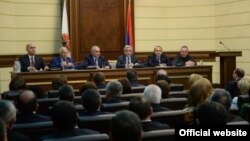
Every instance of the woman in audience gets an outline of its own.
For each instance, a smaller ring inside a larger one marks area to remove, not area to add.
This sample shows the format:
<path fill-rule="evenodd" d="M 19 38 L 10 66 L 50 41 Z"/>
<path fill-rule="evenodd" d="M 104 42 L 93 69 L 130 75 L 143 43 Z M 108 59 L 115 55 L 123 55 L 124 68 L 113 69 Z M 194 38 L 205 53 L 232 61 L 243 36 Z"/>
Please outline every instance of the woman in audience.
<path fill-rule="evenodd" d="M 122 84 L 123 88 L 123 90 L 122 94 L 128 94 L 132 93 L 132 91 L 130 83 L 128 79 L 126 78 L 121 78 L 117 80 Z"/>
<path fill-rule="evenodd" d="M 102 89 L 106 88 L 105 80 L 105 76 L 103 72 L 97 72 L 96 74 L 95 72 L 94 78 L 93 76 L 94 82 L 96 85 L 98 89 Z"/>
<path fill-rule="evenodd" d="M 158 80 L 156 83 L 156 85 L 160 87 L 162 92 L 162 99 L 167 98 L 169 98 L 170 86 L 166 81 L 162 80 Z"/>
<path fill-rule="evenodd" d="M 59 90 L 60 87 L 68 83 L 67 81 L 68 81 L 66 76 L 64 75 L 59 75 L 55 77 L 52 81 L 52 89 L 55 90 Z"/>
<path fill-rule="evenodd" d="M 80 94 L 81 94 L 87 90 L 90 89 L 98 90 L 98 89 L 95 83 L 93 82 L 87 81 L 89 82 L 85 82 L 82 86 L 80 90 Z"/>
<path fill-rule="evenodd" d="M 203 76 L 199 74 L 192 74 L 189 76 L 188 83 L 188 84 L 190 88 L 192 84 L 198 80 L 202 78 L 203 78 Z"/>

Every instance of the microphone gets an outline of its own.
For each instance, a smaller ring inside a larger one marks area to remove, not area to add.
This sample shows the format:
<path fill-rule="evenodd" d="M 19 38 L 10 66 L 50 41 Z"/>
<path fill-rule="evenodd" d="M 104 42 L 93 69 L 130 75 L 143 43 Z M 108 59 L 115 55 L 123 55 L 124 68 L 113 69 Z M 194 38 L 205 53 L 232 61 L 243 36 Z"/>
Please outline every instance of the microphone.
<path fill-rule="evenodd" d="M 223 43 L 221 40 L 219 43 L 230 52 L 232 51 L 224 44 Z"/>

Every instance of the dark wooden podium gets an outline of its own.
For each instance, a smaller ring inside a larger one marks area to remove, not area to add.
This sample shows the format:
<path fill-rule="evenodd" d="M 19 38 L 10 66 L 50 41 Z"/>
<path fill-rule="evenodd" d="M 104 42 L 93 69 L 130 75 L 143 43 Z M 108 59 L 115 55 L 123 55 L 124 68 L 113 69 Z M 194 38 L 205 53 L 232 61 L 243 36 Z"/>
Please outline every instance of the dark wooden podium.
<path fill-rule="evenodd" d="M 238 56 L 242 56 L 242 52 L 240 51 L 232 51 L 228 52 L 216 52 L 216 56 L 220 58 L 220 85 L 223 89 L 228 82 L 229 81 L 233 79 L 232 77 L 234 69 L 236 68 L 236 57 Z"/>

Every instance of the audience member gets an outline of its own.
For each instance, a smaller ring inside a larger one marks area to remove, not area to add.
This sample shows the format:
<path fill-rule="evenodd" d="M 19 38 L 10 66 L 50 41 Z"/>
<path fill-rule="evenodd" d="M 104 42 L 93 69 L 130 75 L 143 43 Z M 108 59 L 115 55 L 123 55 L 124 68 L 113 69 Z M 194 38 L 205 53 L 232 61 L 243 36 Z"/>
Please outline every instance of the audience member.
<path fill-rule="evenodd" d="M 94 46 L 92 46 L 91 49 L 91 54 L 88 55 L 84 57 L 83 66 L 83 68 L 87 68 L 91 67 L 91 69 L 94 65 L 97 68 L 111 68 L 111 66 L 108 61 L 109 60 L 106 60 L 104 56 L 102 56 L 100 52 L 100 48 L 96 45 Z"/>
<path fill-rule="evenodd" d="M 66 84 L 62 86 L 59 88 L 59 100 L 70 101 L 68 102 L 74 103 L 74 99 L 75 95 L 74 90 L 72 86 L 68 84 Z"/>
<path fill-rule="evenodd" d="M 65 47 L 61 47 L 59 50 L 59 56 L 58 56 L 54 58 L 53 59 L 50 63 L 50 67 L 51 69 L 55 68 L 58 69 L 56 68 L 61 68 L 62 70 L 65 69 L 71 69 L 75 67 L 73 59 L 70 57 L 69 56 L 69 52 L 67 48 Z"/>
<path fill-rule="evenodd" d="M 166 81 L 168 84 L 171 84 L 171 81 L 169 77 L 168 78 L 168 74 L 166 70 L 160 69 L 159 69 L 156 74 L 155 81 L 162 80 Z"/>
<path fill-rule="evenodd" d="M 128 94 L 132 93 L 132 89 L 129 81 L 127 78 L 121 78 L 117 80 L 122 84 L 123 88 L 122 94 Z"/>
<path fill-rule="evenodd" d="M 106 88 L 105 75 L 103 72 L 98 72 L 94 74 L 94 78 L 93 78 L 96 85 L 98 89 L 101 89 Z"/>
<path fill-rule="evenodd" d="M 1 118 L 0 121 L 0 141 L 5 141 L 9 140 L 7 139 L 7 135 L 6 126 L 3 120 Z"/>
<path fill-rule="evenodd" d="M 227 117 L 228 115 L 227 111 L 225 107 L 219 103 L 215 102 L 209 102 L 207 103 L 202 103 L 202 104 L 198 106 L 197 114 L 198 122 L 199 125 L 226 125 L 227 121 Z"/>
<path fill-rule="evenodd" d="M 234 114 L 230 114 L 230 108 L 232 100 L 231 96 L 229 92 L 223 89 L 217 88 L 216 90 L 215 88 L 210 98 L 210 102 L 211 101 L 217 102 L 223 105 L 226 109 L 228 113 L 228 115 L 227 122 L 242 121 L 244 120 L 240 117 Z"/>
<path fill-rule="evenodd" d="M 98 90 L 98 89 L 95 83 L 93 82 L 88 81 L 86 82 L 82 85 L 82 86 L 80 90 L 80 94 L 81 94 L 87 90 L 90 89 Z"/>
<path fill-rule="evenodd" d="M 24 135 L 15 131 L 12 130 L 13 124 L 15 123 L 16 119 L 16 109 L 12 102 L 7 100 L 0 100 L 0 120 L 1 118 L 4 122 L 6 126 L 7 130 L 7 137 L 8 141 L 30 141 L 30 139 Z"/>
<path fill-rule="evenodd" d="M 144 86 L 143 84 L 138 83 L 138 76 L 137 71 L 133 69 L 129 69 L 128 71 L 127 69 L 127 77 L 130 82 L 131 87 L 135 87 Z"/>
<path fill-rule="evenodd" d="M 55 77 L 52 81 L 52 89 L 55 90 L 59 90 L 60 87 L 68 83 L 67 81 L 68 81 L 66 76 L 64 75 L 59 75 Z"/>
<path fill-rule="evenodd" d="M 118 81 L 111 81 L 107 83 L 106 90 L 106 97 L 107 101 L 104 103 L 116 103 L 123 102 L 123 100 L 121 98 L 122 93 L 123 89 L 123 88 L 122 84 Z"/>
<path fill-rule="evenodd" d="M 93 89 L 89 89 L 85 91 L 82 94 L 82 104 L 84 108 L 85 111 L 84 112 L 80 112 L 79 115 L 82 116 L 92 116 L 96 115 L 107 114 L 106 112 L 102 112 L 100 111 L 100 107 L 102 103 L 101 96 L 100 98 L 100 93 L 96 90 Z"/>
<path fill-rule="evenodd" d="M 249 94 L 250 84 L 248 80 L 249 79 L 243 78 L 239 80 L 237 84 L 238 89 L 239 91 L 239 95 L 247 95 Z M 231 108 L 234 109 L 238 109 L 241 107 L 238 107 L 238 96 L 235 96 L 232 101 Z"/>
<path fill-rule="evenodd" d="M 79 118 L 76 110 L 72 103 L 65 101 L 59 101 L 52 107 L 51 112 L 51 116 L 53 123 L 54 127 L 58 130 L 57 131 L 41 138 L 41 140 L 50 139 L 55 139 L 71 137 L 76 136 L 94 134 L 98 134 L 99 132 L 87 129 L 78 128 L 77 124 Z"/>
<path fill-rule="evenodd" d="M 245 73 L 243 69 L 241 68 L 236 68 L 233 73 L 233 78 L 234 80 L 228 82 L 228 83 L 225 88 L 231 95 L 232 98 L 234 98 L 234 97 L 239 95 L 239 90 L 237 86 L 238 81 L 244 77 Z"/>
<path fill-rule="evenodd" d="M 130 45 L 126 45 L 124 48 L 124 54 L 119 56 L 117 59 L 116 66 L 116 68 L 133 68 L 138 62 L 135 55 L 133 53 L 133 49 Z"/>
<path fill-rule="evenodd" d="M 36 55 L 36 46 L 32 43 L 28 43 L 26 46 L 26 48 L 27 54 L 19 57 L 20 65 L 21 63 L 21 70 L 22 72 L 33 71 L 31 72 L 36 71 L 38 71 L 42 69 L 44 70 L 48 70 L 49 68 L 50 67 L 46 66 L 43 60 L 40 56 Z"/>
<path fill-rule="evenodd" d="M 162 80 L 158 80 L 156 83 L 156 85 L 160 87 L 162 92 L 162 96 L 161 97 L 162 99 L 166 98 L 170 98 L 169 94 L 170 90 L 170 86 L 166 81 Z"/>
<path fill-rule="evenodd" d="M 167 107 L 162 107 L 160 106 L 161 98 L 162 93 L 160 87 L 158 87 L 158 86 L 154 84 L 151 84 L 147 86 L 144 90 L 143 94 L 146 98 L 147 99 L 149 100 L 153 109 L 153 112 L 158 112 L 170 110 L 171 109 L 165 108 Z"/>
<path fill-rule="evenodd" d="M 169 58 L 164 54 L 163 55 L 162 47 L 160 46 L 156 46 L 154 49 L 154 53 L 152 55 L 148 56 L 147 62 L 147 66 L 151 67 L 162 66 L 172 66 L 172 64 Z"/>
<path fill-rule="evenodd" d="M 189 77 L 188 82 L 189 88 L 190 88 L 192 84 L 196 82 L 198 80 L 202 78 L 203 78 L 203 76 L 199 74 L 191 74 Z"/>
<path fill-rule="evenodd" d="M 151 106 L 151 104 L 146 98 L 141 96 L 142 97 L 135 97 L 130 100 L 129 109 L 130 110 L 136 113 L 140 118 L 142 123 L 142 127 L 144 132 L 147 131 L 155 130 L 168 129 L 170 128 L 169 125 L 160 123 L 161 122 L 155 122 L 151 120 L 151 116 L 153 112 L 153 110 Z"/>
<path fill-rule="evenodd" d="M 16 124 L 25 123 L 42 122 L 47 121 L 51 121 L 50 117 L 44 115 L 38 114 L 36 112 L 38 108 L 38 105 L 36 96 L 33 92 L 29 90 L 26 90 L 21 92 L 17 100 L 16 107 L 18 110 L 17 118 L 16 119 Z"/>
<path fill-rule="evenodd" d="M 173 66 L 195 66 L 196 64 L 196 60 L 195 62 L 189 54 L 188 47 L 186 46 L 182 46 L 180 50 L 179 54 L 177 54 L 173 61 Z"/>
<path fill-rule="evenodd" d="M 141 141 L 142 137 L 142 128 L 140 120 L 138 116 L 134 113 L 130 111 L 126 110 L 121 110 L 123 111 L 116 112 L 114 117 L 113 117 L 111 121 L 111 125 L 110 140 L 113 141 Z"/>
<path fill-rule="evenodd" d="M 44 90 L 42 87 L 43 86 L 37 85 L 31 85 L 27 87 L 27 89 L 33 91 L 37 98 L 37 99 L 46 98 L 47 96 L 46 92 Z"/>

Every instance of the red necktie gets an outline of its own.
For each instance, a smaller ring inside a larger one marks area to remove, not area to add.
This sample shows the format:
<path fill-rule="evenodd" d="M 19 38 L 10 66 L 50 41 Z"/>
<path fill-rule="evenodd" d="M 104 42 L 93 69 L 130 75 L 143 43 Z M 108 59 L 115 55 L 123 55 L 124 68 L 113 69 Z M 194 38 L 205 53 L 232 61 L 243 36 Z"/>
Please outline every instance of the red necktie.
<path fill-rule="evenodd" d="M 32 55 L 31 60 L 31 65 L 34 66 L 35 66 L 34 57 Z"/>

